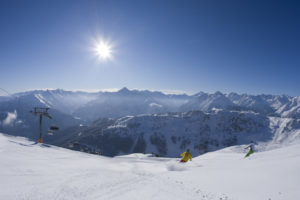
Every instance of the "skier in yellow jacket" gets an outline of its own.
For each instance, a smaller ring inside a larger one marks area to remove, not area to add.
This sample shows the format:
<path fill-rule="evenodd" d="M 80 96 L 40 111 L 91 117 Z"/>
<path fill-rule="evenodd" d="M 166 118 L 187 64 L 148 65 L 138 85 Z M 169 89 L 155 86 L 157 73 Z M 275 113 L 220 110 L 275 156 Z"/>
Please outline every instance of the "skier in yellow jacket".
<path fill-rule="evenodd" d="M 187 149 L 187 151 L 181 154 L 182 158 L 180 162 L 186 163 L 184 162 L 186 162 L 190 159 L 191 162 L 192 160 L 192 156 L 189 149 Z"/>

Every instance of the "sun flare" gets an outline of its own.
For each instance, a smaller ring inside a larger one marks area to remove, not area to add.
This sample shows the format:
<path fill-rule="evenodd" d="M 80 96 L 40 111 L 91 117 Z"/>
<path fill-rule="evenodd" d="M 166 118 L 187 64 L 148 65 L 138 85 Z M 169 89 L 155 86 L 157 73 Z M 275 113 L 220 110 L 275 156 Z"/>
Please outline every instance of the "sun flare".
<path fill-rule="evenodd" d="M 110 46 L 107 42 L 102 41 L 98 42 L 95 46 L 95 50 L 98 57 L 102 60 L 106 60 L 111 58 L 112 56 L 112 49 L 111 44 Z"/>

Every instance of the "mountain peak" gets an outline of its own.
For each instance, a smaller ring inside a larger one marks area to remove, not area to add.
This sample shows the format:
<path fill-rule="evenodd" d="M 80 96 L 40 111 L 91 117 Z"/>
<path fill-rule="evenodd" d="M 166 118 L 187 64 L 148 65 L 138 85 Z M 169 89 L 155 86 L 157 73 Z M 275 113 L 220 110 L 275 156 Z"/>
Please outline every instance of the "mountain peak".
<path fill-rule="evenodd" d="M 201 91 L 193 95 L 196 96 L 201 96 L 205 94 L 207 94 L 202 91 Z"/>
<path fill-rule="evenodd" d="M 126 94 L 132 92 L 126 87 L 124 87 L 117 92 L 119 93 Z"/>
<path fill-rule="evenodd" d="M 214 94 L 214 96 L 223 96 L 223 93 L 219 92 L 221 91 L 216 91 Z"/>

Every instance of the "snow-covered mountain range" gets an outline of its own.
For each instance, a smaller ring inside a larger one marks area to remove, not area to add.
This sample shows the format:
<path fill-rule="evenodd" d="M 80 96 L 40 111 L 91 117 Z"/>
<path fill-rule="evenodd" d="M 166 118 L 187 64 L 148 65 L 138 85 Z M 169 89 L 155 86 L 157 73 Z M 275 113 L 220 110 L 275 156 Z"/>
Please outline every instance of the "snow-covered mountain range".
<path fill-rule="evenodd" d="M 234 110 L 252 111 L 264 114 L 276 116 L 300 118 L 300 97 L 293 97 L 285 95 L 257 95 L 239 94 L 233 93 L 225 94 L 218 92 L 212 94 L 201 92 L 194 95 L 172 95 L 159 92 L 144 90 L 131 90 L 123 88 L 116 92 L 94 92 L 96 93 L 64 91 L 60 89 L 54 90 L 37 90 L 15 94 L 10 97 L 1 97 L 0 100 L 1 111 L 7 110 L 11 112 L 15 109 L 22 109 L 22 105 L 39 106 L 49 107 L 69 115 L 87 120 L 93 121 L 99 118 L 107 117 L 114 118 L 122 117 L 127 115 L 154 114 L 170 112 L 185 112 L 193 110 L 199 110 L 208 112 L 214 108 Z"/>
<path fill-rule="evenodd" d="M 81 147 L 75 148 L 91 151 L 99 151 L 106 155 L 114 155 L 135 152 L 155 153 L 166 156 L 174 156 L 186 148 L 190 148 L 196 154 L 200 154 L 232 145 L 252 142 L 264 142 L 271 141 L 275 142 L 292 141 L 299 136 L 300 104 L 300 97 L 293 97 L 285 95 L 254 95 L 230 93 L 226 94 L 218 92 L 212 94 L 201 92 L 194 95 L 171 95 L 160 92 L 133 90 L 124 88 L 116 92 L 97 92 L 93 93 L 58 90 L 38 90 L 14 94 L 9 97 L 0 97 L 0 131 L 14 135 L 20 135 L 37 139 L 38 119 L 29 112 L 34 106 L 49 107 L 54 120 L 44 120 L 44 132 L 52 124 L 58 125 L 61 129 L 60 133 L 55 136 L 47 136 L 45 141 L 68 147 L 74 143 L 80 143 Z"/>
<path fill-rule="evenodd" d="M 61 146 L 70 147 L 74 149 L 92 152 L 100 152 L 104 155 L 113 156 L 122 154 L 137 153 L 154 153 L 161 156 L 177 157 L 183 151 L 190 149 L 193 155 L 197 155 L 235 145 L 254 143 L 258 144 L 259 148 L 272 148 L 278 144 L 300 142 L 300 119 L 289 118 L 271 117 L 250 111 L 232 111 L 215 109 L 209 113 L 199 111 L 192 111 L 181 113 L 155 114 L 151 115 L 128 116 L 116 120 L 112 119 L 101 119 L 96 121 L 90 126 L 83 130 L 74 130 L 74 134 L 62 142 Z"/>

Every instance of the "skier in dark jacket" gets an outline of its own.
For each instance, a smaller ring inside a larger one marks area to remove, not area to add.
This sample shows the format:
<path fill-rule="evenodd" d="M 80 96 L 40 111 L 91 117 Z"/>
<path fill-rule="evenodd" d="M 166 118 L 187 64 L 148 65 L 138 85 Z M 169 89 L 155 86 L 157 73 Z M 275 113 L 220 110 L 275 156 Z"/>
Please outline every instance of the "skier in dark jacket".
<path fill-rule="evenodd" d="M 249 148 L 249 152 L 245 155 L 245 158 L 250 156 L 250 155 L 254 153 L 253 146 L 252 142 L 250 145 L 245 148 L 245 149 Z"/>

